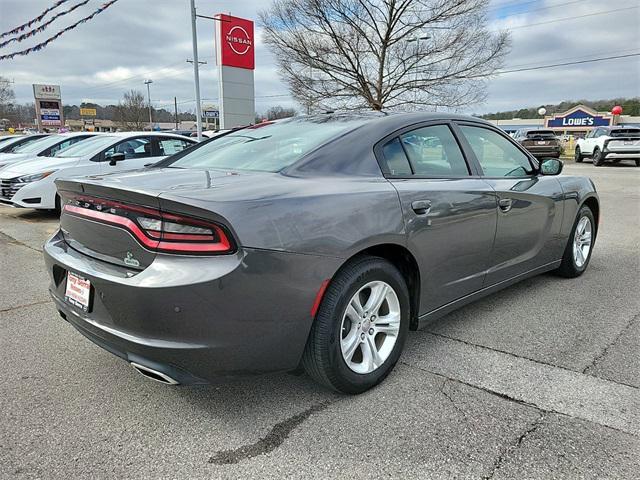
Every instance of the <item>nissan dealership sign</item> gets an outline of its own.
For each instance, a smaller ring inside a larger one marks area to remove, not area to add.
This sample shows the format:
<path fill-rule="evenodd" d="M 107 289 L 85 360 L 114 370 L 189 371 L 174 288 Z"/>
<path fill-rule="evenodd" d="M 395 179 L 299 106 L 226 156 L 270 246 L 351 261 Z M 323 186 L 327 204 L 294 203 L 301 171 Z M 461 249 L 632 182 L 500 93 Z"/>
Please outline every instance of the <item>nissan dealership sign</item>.
<path fill-rule="evenodd" d="M 218 75 L 220 112 L 220 124 L 222 128 L 230 128 L 247 125 L 255 121 L 254 78 L 255 58 L 254 25 L 253 21 L 225 14 L 217 14 L 216 19 L 216 55 L 219 71 Z"/>

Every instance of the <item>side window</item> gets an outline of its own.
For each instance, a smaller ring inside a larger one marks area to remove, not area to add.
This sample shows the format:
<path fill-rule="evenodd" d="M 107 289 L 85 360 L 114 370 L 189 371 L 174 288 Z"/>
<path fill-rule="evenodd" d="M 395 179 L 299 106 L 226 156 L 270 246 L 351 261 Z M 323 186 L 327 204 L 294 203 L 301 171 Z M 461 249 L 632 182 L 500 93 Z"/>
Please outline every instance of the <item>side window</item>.
<path fill-rule="evenodd" d="M 412 174 L 411 168 L 398 137 L 388 142 L 383 146 L 382 151 L 384 159 L 387 169 L 387 173 L 397 176 L 408 176 Z"/>
<path fill-rule="evenodd" d="M 159 138 L 160 156 L 165 156 L 172 155 L 181 151 L 187 148 L 192 144 L 185 140 L 174 138 Z"/>
<path fill-rule="evenodd" d="M 125 157 L 125 160 L 130 159 L 144 158 L 152 156 L 152 145 L 150 139 L 148 138 L 139 137 L 125 140 L 115 145 L 104 152 L 104 156 L 105 158 L 116 153 L 124 153 Z"/>
<path fill-rule="evenodd" d="M 495 177 L 518 176 L 524 176 L 532 173 L 533 169 L 528 157 L 507 139 L 498 133 L 486 128 L 463 125 L 459 126 L 470 145 L 482 168 L 485 175 Z"/>
<path fill-rule="evenodd" d="M 75 136 L 68 139 L 58 144 L 51 147 L 45 152 L 40 155 L 47 156 L 54 156 L 58 152 L 76 143 L 90 137 L 80 136 Z"/>
<path fill-rule="evenodd" d="M 413 169 L 415 175 L 426 176 L 469 176 L 469 171 L 465 160 L 455 138 L 447 125 L 437 125 L 417 129 L 406 133 L 400 136 L 400 140 Z"/>

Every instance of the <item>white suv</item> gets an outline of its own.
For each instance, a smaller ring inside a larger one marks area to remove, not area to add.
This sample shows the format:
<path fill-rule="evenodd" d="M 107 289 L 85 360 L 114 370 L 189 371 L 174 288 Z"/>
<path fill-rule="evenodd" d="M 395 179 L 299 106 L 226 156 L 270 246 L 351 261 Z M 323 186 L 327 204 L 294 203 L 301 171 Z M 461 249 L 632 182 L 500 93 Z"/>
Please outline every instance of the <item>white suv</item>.
<path fill-rule="evenodd" d="M 607 160 L 611 160 L 616 163 L 624 159 L 635 160 L 636 166 L 640 166 L 640 128 L 632 127 L 616 126 L 618 127 L 599 127 L 593 130 L 584 138 L 578 140 L 575 149 L 575 161 L 579 163 L 586 157 L 591 157 L 595 166 L 600 166 Z"/>

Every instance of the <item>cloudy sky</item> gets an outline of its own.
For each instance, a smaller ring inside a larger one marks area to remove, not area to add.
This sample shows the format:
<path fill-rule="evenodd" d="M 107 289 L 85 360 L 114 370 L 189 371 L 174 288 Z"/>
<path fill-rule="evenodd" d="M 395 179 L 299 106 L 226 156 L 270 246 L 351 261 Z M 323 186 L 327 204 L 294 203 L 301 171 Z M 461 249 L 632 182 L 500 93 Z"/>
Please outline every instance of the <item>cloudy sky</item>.
<path fill-rule="evenodd" d="M 42 51 L 0 62 L 0 74 L 12 80 L 18 103 L 32 100 L 31 83 L 60 83 L 65 104 L 89 101 L 103 104 L 117 103 L 126 89 L 144 89 L 144 78 L 153 78 L 152 99 L 154 106 L 172 108 L 174 95 L 178 98 L 180 109 L 186 111 L 194 109 L 192 67 L 186 61 L 191 55 L 191 32 L 188 0 L 121 0 L 89 22 L 65 34 Z M 491 29 L 511 29 L 513 46 L 502 70 L 510 70 L 640 52 L 640 0 L 492 0 L 488 11 Z M 490 81 L 486 103 L 469 107 L 469 112 L 485 112 L 520 108 L 572 99 L 597 99 L 640 95 L 640 56 L 622 59 L 553 68 L 500 74 Z M 255 84 L 256 90 L 256 111 L 262 112 L 272 105 L 295 106 L 279 78 L 273 58 L 261 40 L 260 29 L 257 27 Z M 209 62 L 201 68 L 201 87 L 204 103 L 216 101 L 217 91 L 213 22 L 201 18 L 198 22 L 199 49 L 200 59 Z M 55 0 L 0 0 L 0 32 L 5 32 L 31 19 L 52 4 Z M 225 13 L 255 19 L 258 11 L 268 7 L 272 0 L 195 0 L 199 14 Z M 19 43 L 14 42 L 0 49 L 1 55 L 23 49 L 38 43 L 59 30 L 92 12 L 103 1 L 91 0 L 76 11 L 57 20 L 43 33 Z M 81 0 L 72 0 L 65 5 L 73 5 Z M 61 5 L 56 12 L 69 8 Z"/>

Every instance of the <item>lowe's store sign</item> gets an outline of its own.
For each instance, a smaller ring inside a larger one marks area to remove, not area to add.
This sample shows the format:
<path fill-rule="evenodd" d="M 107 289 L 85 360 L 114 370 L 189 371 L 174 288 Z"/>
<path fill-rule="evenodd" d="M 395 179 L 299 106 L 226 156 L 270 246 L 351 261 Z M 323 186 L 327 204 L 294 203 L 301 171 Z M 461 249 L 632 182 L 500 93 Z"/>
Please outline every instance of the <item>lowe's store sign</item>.
<path fill-rule="evenodd" d="M 584 128 L 607 126 L 611 125 L 611 117 L 603 115 L 599 115 L 594 112 L 590 112 L 585 109 L 577 109 L 547 119 L 546 126 L 548 128 L 569 128 L 573 127 Z"/>

